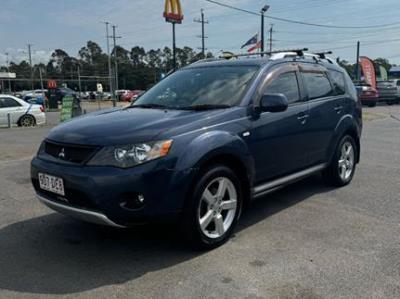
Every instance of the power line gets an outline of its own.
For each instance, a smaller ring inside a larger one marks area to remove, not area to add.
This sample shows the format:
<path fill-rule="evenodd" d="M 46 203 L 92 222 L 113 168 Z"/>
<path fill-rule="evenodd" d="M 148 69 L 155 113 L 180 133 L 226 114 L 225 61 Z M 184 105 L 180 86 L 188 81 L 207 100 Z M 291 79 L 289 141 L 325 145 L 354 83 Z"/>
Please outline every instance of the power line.
<path fill-rule="evenodd" d="M 275 16 L 268 15 L 269 18 L 274 20 L 291 23 L 304 25 L 311 26 L 327 28 L 346 29 L 353 29 L 374 28 L 378 28 L 391 26 L 400 24 L 400 22 L 389 23 L 385 24 L 374 25 L 364 26 L 343 26 L 327 25 L 307 22 L 278 17 L 273 17 Z M 260 16 L 261 14 L 256 12 L 244 9 L 227 4 L 212 0 L 203 0 L 205 1 L 217 5 L 235 10 L 243 12 L 249 14 Z"/>

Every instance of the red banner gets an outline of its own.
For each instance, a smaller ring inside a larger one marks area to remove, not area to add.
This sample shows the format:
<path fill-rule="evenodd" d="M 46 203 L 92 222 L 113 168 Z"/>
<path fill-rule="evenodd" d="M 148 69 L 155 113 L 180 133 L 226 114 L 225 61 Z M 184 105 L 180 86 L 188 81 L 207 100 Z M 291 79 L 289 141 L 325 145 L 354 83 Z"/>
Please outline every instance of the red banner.
<path fill-rule="evenodd" d="M 371 60 L 367 57 L 360 57 L 360 61 L 361 67 L 363 73 L 364 79 L 365 82 L 369 84 L 374 88 L 376 89 L 376 77 L 374 65 Z"/>

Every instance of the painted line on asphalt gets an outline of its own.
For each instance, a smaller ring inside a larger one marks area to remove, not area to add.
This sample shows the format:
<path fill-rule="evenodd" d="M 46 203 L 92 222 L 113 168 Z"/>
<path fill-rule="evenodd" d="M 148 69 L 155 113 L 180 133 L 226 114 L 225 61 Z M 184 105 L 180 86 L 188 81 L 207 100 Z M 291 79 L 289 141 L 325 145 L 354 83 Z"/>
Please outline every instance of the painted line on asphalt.
<path fill-rule="evenodd" d="M 0 159 L 0 165 L 5 165 L 15 163 L 26 161 L 30 161 L 35 156 L 29 156 L 31 157 L 20 158 L 22 159 L 9 160 L 1 161 Z"/>

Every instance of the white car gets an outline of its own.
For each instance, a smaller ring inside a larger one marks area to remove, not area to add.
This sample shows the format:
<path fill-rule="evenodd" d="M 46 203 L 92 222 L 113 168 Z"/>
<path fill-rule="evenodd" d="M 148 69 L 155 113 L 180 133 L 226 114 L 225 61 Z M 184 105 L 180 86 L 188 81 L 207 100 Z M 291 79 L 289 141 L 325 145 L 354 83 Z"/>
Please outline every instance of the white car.
<path fill-rule="evenodd" d="M 8 125 L 8 114 L 10 115 L 11 125 L 26 126 L 31 126 L 45 124 L 46 122 L 46 117 L 44 109 L 41 105 L 31 104 L 24 101 L 16 97 L 8 95 L 0 95 L 0 126 Z"/>

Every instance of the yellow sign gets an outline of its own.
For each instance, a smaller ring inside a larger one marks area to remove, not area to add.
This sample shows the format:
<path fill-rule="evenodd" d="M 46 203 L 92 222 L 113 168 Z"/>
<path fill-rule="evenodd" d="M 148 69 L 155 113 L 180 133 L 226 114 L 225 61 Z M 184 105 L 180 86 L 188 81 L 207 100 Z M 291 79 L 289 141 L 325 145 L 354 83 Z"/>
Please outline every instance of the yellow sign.
<path fill-rule="evenodd" d="M 181 5 L 180 0 L 165 0 L 165 8 L 163 16 L 164 16 L 167 22 L 174 23 L 178 23 L 178 24 L 182 23 L 183 18 L 183 14 Z"/>

